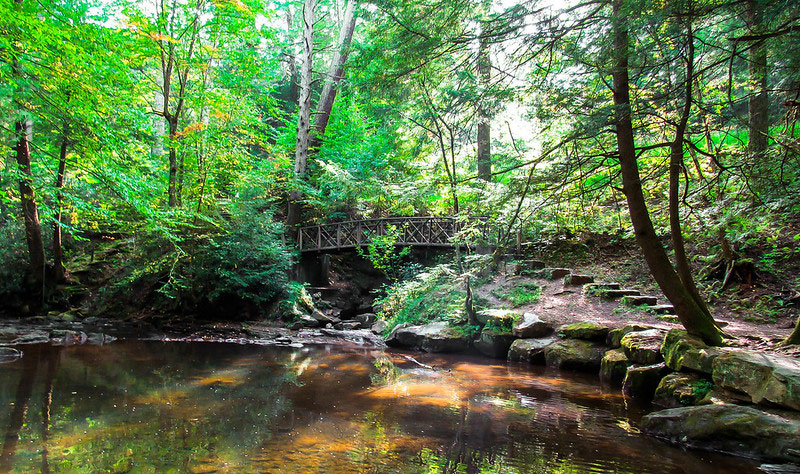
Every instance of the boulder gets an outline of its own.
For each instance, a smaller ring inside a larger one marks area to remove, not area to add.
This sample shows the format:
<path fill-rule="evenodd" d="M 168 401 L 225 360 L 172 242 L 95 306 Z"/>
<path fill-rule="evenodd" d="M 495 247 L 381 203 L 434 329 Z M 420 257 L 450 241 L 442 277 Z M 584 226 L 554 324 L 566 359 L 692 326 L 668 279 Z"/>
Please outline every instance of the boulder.
<path fill-rule="evenodd" d="M 600 374 L 601 379 L 606 382 L 612 383 L 617 385 L 621 384 L 625 377 L 628 367 L 632 364 L 622 349 L 613 349 L 606 352 L 605 353 L 601 361 Z"/>
<path fill-rule="evenodd" d="M 496 327 L 506 327 L 511 329 L 516 321 L 523 316 L 518 311 L 499 309 L 487 309 L 476 312 L 476 316 L 481 325 L 485 325 L 489 324 Z"/>
<path fill-rule="evenodd" d="M 620 344 L 629 360 L 637 364 L 646 365 L 651 365 L 663 361 L 660 350 L 664 336 L 664 332 L 657 329 L 650 329 L 643 331 L 637 331 L 631 332 L 622 337 Z"/>
<path fill-rule="evenodd" d="M 656 412 L 644 416 L 641 423 L 641 429 L 646 433 L 672 442 L 710 451 L 720 451 L 736 455 L 771 460 L 795 462 L 800 461 L 800 422 L 758 410 L 754 408 L 735 405 L 707 405 L 701 406 L 674 408 Z"/>
<path fill-rule="evenodd" d="M 489 357 L 502 359 L 506 359 L 511 345 L 517 337 L 509 332 L 498 332 L 484 328 L 481 332 L 479 337 L 473 342 L 474 347 L 483 354 Z"/>
<path fill-rule="evenodd" d="M 514 340 L 509 349 L 508 354 L 508 359 L 512 361 L 521 361 L 539 365 L 545 365 L 545 348 L 556 341 L 556 338 L 550 338 L 528 339 L 518 339 Z"/>
<path fill-rule="evenodd" d="M 112 342 L 118 339 L 112 336 L 101 333 L 89 333 L 87 337 L 86 343 L 90 345 L 104 345 Z"/>
<path fill-rule="evenodd" d="M 674 306 L 670 304 L 664 304 L 660 305 L 651 305 L 647 310 L 658 315 L 674 315 L 675 311 Z"/>
<path fill-rule="evenodd" d="M 654 364 L 655 365 L 641 366 L 636 365 L 628 367 L 623 381 L 622 388 L 623 393 L 627 396 L 644 400 L 652 400 L 656 389 L 664 375 L 669 371 L 664 363 Z"/>
<path fill-rule="evenodd" d="M 340 322 L 340 319 L 337 317 L 327 315 L 318 310 L 313 310 L 311 317 L 318 321 L 320 325 L 333 324 Z"/>
<path fill-rule="evenodd" d="M 690 370 L 710 375 L 712 372 L 712 364 L 715 358 L 724 352 L 725 349 L 709 347 L 702 341 L 696 337 L 688 335 L 686 331 L 678 329 L 672 329 L 667 333 L 662 344 L 661 352 L 665 362 L 669 368 L 675 371 Z"/>
<path fill-rule="evenodd" d="M 34 330 L 29 332 L 20 334 L 14 339 L 10 343 L 15 345 L 28 344 L 41 344 L 50 342 L 50 332 L 38 330 Z"/>
<path fill-rule="evenodd" d="M 563 282 L 564 286 L 578 286 L 595 282 L 594 281 L 594 277 L 589 275 L 567 274 L 569 275 L 564 276 Z"/>
<path fill-rule="evenodd" d="M 50 341 L 54 345 L 68 345 L 83 344 L 87 341 L 88 337 L 84 332 L 80 331 L 65 330 L 61 329 L 57 329 L 55 330 L 51 330 L 49 335 Z"/>
<path fill-rule="evenodd" d="M 588 341 L 576 339 L 569 339 L 559 341 L 549 345 L 544 349 L 546 365 L 562 369 L 592 371 L 596 372 L 599 370 L 606 348 L 602 345 Z"/>
<path fill-rule="evenodd" d="M 23 355 L 22 351 L 20 351 L 14 348 L 6 347 L 0 347 L 0 363 L 12 362 L 22 357 Z"/>
<path fill-rule="evenodd" d="M 349 331 L 357 330 L 362 328 L 362 323 L 359 321 L 350 320 L 346 321 L 342 321 L 334 324 L 334 328 L 338 330 Z"/>
<path fill-rule="evenodd" d="M 363 313 L 355 316 L 353 320 L 360 322 L 362 328 L 368 328 L 372 326 L 377 320 L 376 314 L 372 313 Z"/>
<path fill-rule="evenodd" d="M 653 328 L 654 327 L 633 323 L 632 324 L 628 324 L 623 327 L 611 329 L 608 334 L 606 339 L 606 343 L 609 347 L 614 348 L 621 347 L 621 341 L 622 337 L 631 332 L 638 331 L 645 331 Z"/>
<path fill-rule="evenodd" d="M 706 396 L 713 384 L 707 379 L 703 378 L 698 373 L 688 373 L 672 372 L 663 377 L 656 388 L 653 400 L 654 404 L 669 408 L 685 406 L 696 405 Z"/>
<path fill-rule="evenodd" d="M 567 324 L 559 327 L 559 334 L 566 339 L 577 339 L 589 341 L 605 341 L 609 331 L 608 326 L 594 322 L 580 322 L 578 323 Z"/>
<path fill-rule="evenodd" d="M 371 332 L 375 333 L 373 334 L 381 335 L 385 332 L 387 328 L 387 324 L 382 320 L 377 320 L 370 328 Z"/>
<path fill-rule="evenodd" d="M 301 327 L 310 328 L 315 328 L 320 326 L 320 321 L 307 314 L 303 314 L 298 318 L 296 322 L 300 324 Z"/>
<path fill-rule="evenodd" d="M 541 338 L 549 335 L 554 332 L 554 328 L 552 324 L 541 320 L 538 315 L 530 312 L 525 312 L 522 317 L 513 327 L 513 334 L 520 338 Z"/>
<path fill-rule="evenodd" d="M 418 349 L 428 352 L 462 352 L 467 350 L 469 346 L 469 341 L 463 333 L 449 326 L 447 322 L 440 321 L 421 325 L 413 326 L 407 323 L 401 324 L 394 328 L 385 341 L 388 346 Z"/>
<path fill-rule="evenodd" d="M 760 403 L 764 401 L 796 410 L 800 410 L 800 364 L 796 359 L 780 355 L 764 354 L 743 350 L 732 350 L 720 355 L 714 359 L 712 376 L 715 384 L 724 388 L 741 391 L 749 395 L 753 403 Z"/>

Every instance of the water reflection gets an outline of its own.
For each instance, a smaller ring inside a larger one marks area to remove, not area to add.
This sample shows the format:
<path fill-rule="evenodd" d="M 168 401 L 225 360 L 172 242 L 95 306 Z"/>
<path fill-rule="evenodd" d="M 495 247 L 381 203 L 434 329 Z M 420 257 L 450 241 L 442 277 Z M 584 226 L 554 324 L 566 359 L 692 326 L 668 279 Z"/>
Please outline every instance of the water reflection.
<path fill-rule="evenodd" d="M 738 459 L 679 450 L 639 434 L 636 427 L 641 410 L 626 405 L 617 393 L 600 388 L 593 377 L 567 376 L 542 369 L 494 363 L 475 359 L 325 347 L 294 349 L 196 343 L 123 342 L 102 347 L 80 346 L 64 347 L 28 346 L 22 360 L 0 367 L 0 412 L 6 428 L 0 463 L 0 471 L 29 472 L 113 471 L 118 472 L 461 472 L 755 472 L 755 465 Z"/>

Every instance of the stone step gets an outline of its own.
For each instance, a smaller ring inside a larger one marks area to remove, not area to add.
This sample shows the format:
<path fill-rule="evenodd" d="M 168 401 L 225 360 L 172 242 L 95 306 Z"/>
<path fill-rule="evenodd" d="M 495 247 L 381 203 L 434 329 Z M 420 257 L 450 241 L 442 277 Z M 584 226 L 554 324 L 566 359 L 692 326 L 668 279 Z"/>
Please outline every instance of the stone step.
<path fill-rule="evenodd" d="M 594 277 L 590 275 L 569 274 L 564 277 L 563 281 L 565 286 L 578 286 L 595 282 L 594 281 Z"/>
<path fill-rule="evenodd" d="M 652 305 L 647 309 L 655 314 L 664 315 L 674 315 L 675 311 L 674 306 L 670 304 L 664 304 L 662 305 Z"/>
<path fill-rule="evenodd" d="M 620 298 L 624 296 L 638 296 L 642 294 L 638 290 L 628 289 L 608 289 L 606 290 L 600 290 L 598 293 L 599 296 L 606 299 L 615 299 Z"/>
<path fill-rule="evenodd" d="M 590 283 L 583 286 L 584 293 L 589 294 L 596 294 L 600 291 L 605 290 L 617 290 L 621 289 L 621 285 L 618 283 Z"/>
<path fill-rule="evenodd" d="M 564 277 L 571 274 L 571 270 L 566 268 L 545 268 L 539 271 L 543 278 L 550 280 L 556 280 Z"/>
<path fill-rule="evenodd" d="M 631 306 L 637 306 L 646 305 L 651 306 L 657 304 L 657 296 L 641 295 L 631 295 L 629 296 L 623 296 L 621 302 L 626 305 Z"/>

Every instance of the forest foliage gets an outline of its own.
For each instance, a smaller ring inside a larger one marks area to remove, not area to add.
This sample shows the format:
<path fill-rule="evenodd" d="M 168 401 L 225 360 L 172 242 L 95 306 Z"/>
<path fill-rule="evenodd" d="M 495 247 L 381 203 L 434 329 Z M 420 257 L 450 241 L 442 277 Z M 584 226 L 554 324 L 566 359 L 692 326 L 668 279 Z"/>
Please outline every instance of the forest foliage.
<path fill-rule="evenodd" d="M 800 288 L 798 277 L 784 272 L 782 263 L 796 259 L 800 202 L 800 5 L 791 0 L 708 0 L 596 2 L 500 2 L 489 0 L 354 3 L 357 21 L 326 128 L 309 150 L 308 169 L 298 173 L 296 161 L 304 11 L 314 10 L 311 93 L 313 111 L 338 53 L 347 3 L 340 0 L 200 0 L 116 1 L 4 0 L 0 7 L 0 294 L 36 294 L 47 304 L 62 305 L 87 282 L 94 249 L 102 242 L 123 242 L 112 272 L 104 277 L 105 293 L 153 290 L 161 307 L 186 313 L 231 300 L 244 301 L 256 314 L 286 294 L 295 247 L 285 225 L 292 190 L 301 193 L 302 224 L 375 217 L 424 215 L 487 216 L 506 245 L 518 231 L 528 243 L 591 233 L 621 240 L 633 236 L 622 182 L 612 79 L 615 68 L 614 28 L 626 27 L 631 119 L 642 188 L 657 233 L 670 235 L 670 179 L 675 180 L 682 228 L 694 269 L 723 261 L 723 279 L 731 278 L 735 263 L 749 257 L 758 269 L 783 279 L 788 296 Z M 38 269 L 31 249 L 29 204 L 34 203 L 46 258 Z M 20 160 L 22 143 L 29 148 L 29 165 Z M 670 151 L 677 149 L 679 159 L 671 164 Z"/>

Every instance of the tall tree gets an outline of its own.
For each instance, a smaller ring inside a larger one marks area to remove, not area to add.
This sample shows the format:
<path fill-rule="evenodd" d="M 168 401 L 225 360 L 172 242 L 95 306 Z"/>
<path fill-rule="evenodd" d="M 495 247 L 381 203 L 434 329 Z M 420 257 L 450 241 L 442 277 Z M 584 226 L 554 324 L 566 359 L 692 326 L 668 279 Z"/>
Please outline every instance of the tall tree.
<path fill-rule="evenodd" d="M 491 83 L 491 58 L 489 44 L 489 34 L 487 26 L 488 22 L 484 21 L 481 25 L 481 32 L 479 39 L 477 66 L 478 77 L 481 93 L 478 104 L 477 147 L 477 169 L 479 178 L 487 181 L 491 180 L 492 167 L 491 154 L 491 116 L 488 109 L 488 102 L 487 91 Z M 482 7 L 484 18 L 488 13 L 491 7 L 491 0 L 482 0 Z"/>
<path fill-rule="evenodd" d="M 33 185 L 33 175 L 31 165 L 31 155 L 29 138 L 32 134 L 32 123 L 29 117 L 25 114 L 21 94 L 23 79 L 23 73 L 20 58 L 24 53 L 25 38 L 21 37 L 22 33 L 18 31 L 14 43 L 16 53 L 12 62 L 11 73 L 12 78 L 16 83 L 15 103 L 17 116 L 14 121 L 14 137 L 15 141 L 14 152 L 19 173 L 18 184 L 19 193 L 29 257 L 28 281 L 38 286 L 45 285 L 46 261 L 42 231 Z M 14 0 L 18 11 L 22 10 L 23 0 Z"/>
<path fill-rule="evenodd" d="M 292 235 L 296 234 L 301 221 L 302 205 L 302 184 L 306 174 L 310 145 L 310 132 L 312 71 L 314 30 L 314 19 L 316 4 L 316 0 L 305 0 L 303 7 L 303 60 L 300 75 L 301 79 L 300 88 L 297 134 L 295 149 L 294 172 L 294 181 L 290 190 L 287 213 L 287 226 Z"/>
<path fill-rule="evenodd" d="M 319 99 L 314 120 L 314 131 L 310 140 L 310 150 L 318 150 L 329 121 L 339 85 L 343 77 L 344 67 L 350 52 L 350 46 L 357 18 L 358 0 L 349 0 L 345 12 L 338 39 L 338 48 L 331 62 L 330 68 Z"/>
<path fill-rule="evenodd" d="M 632 121 L 628 65 L 628 50 L 629 46 L 627 18 L 629 13 L 624 0 L 613 0 L 612 31 L 613 40 L 612 49 L 613 64 L 612 68 L 613 98 L 615 109 L 616 138 L 624 191 L 636 237 L 652 275 L 665 295 L 673 304 L 680 320 L 688 332 L 701 338 L 711 344 L 718 344 L 722 342 L 721 334 L 710 314 L 701 308 L 684 285 L 672 265 L 667 254 L 656 233 L 645 200 L 638 168 Z"/>

